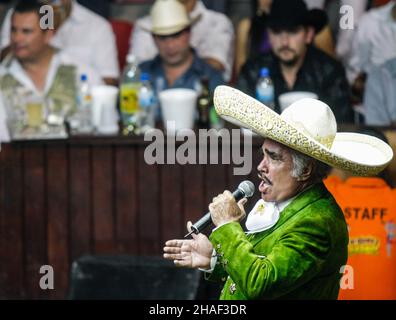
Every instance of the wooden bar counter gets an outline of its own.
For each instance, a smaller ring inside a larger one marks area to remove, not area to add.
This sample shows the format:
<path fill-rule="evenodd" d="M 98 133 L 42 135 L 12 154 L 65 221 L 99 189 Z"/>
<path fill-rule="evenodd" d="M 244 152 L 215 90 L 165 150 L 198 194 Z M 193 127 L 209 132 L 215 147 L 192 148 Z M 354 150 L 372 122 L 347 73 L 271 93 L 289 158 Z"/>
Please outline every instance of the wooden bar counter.
<path fill-rule="evenodd" d="M 164 242 L 168 239 L 182 237 L 186 232 L 186 221 L 195 221 L 205 213 L 212 198 L 226 188 L 235 189 L 240 181 L 247 179 L 257 182 L 255 169 L 260 157 L 257 150 L 263 140 L 254 138 L 252 170 L 251 176 L 233 176 L 233 165 L 203 165 L 197 164 L 149 165 L 144 162 L 144 150 L 151 142 L 145 142 L 143 137 L 120 137 L 73 137 L 66 140 L 13 142 L 1 145 L 0 161 L 0 298 L 32 299 L 65 298 L 69 287 L 70 264 L 82 255 L 91 254 L 161 255 Z M 42 265 L 51 265 L 54 271 L 54 290 L 41 290 L 39 284 Z"/>

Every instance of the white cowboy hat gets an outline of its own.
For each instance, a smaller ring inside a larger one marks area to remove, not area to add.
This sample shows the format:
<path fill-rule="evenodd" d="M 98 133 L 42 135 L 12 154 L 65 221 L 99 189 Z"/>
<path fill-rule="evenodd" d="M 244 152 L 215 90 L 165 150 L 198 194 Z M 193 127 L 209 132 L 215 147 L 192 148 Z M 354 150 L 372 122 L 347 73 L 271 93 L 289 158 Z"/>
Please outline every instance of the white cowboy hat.
<path fill-rule="evenodd" d="M 151 29 L 145 27 L 144 29 L 156 35 L 169 35 L 174 34 L 189 27 L 199 20 L 200 15 L 192 19 L 189 17 L 187 12 L 183 4 L 176 0 L 156 0 L 150 11 L 151 23 Z"/>
<path fill-rule="evenodd" d="M 307 98 L 297 101 L 284 110 L 280 115 L 255 99 L 234 88 L 219 85 L 215 90 L 214 97 L 214 103 L 217 113 L 226 120 L 239 126 L 250 129 L 260 135 L 271 139 L 334 167 L 350 171 L 359 175 L 375 175 L 384 169 L 393 157 L 392 148 L 385 142 L 369 135 L 345 132 L 337 134 L 337 126 L 335 116 L 328 105 L 316 99 Z"/>

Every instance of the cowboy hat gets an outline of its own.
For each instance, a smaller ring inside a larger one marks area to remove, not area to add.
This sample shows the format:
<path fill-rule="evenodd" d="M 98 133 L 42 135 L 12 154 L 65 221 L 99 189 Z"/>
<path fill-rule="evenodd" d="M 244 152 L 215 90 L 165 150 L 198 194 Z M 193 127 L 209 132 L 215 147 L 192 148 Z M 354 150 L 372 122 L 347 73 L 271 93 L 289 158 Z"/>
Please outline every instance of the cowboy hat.
<path fill-rule="evenodd" d="M 267 26 L 271 29 L 276 29 L 281 30 L 288 29 L 292 29 L 299 26 L 312 26 L 315 30 L 316 33 L 320 32 L 328 22 L 327 15 L 325 11 L 318 9 L 314 9 L 308 10 L 306 3 L 302 0 L 273 0 L 267 22 Z"/>
<path fill-rule="evenodd" d="M 273 140 L 336 168 L 347 170 L 359 175 L 375 175 L 384 169 L 392 159 L 393 152 L 390 146 L 383 141 L 370 135 L 346 132 L 337 134 L 337 126 L 335 116 L 328 105 L 316 99 L 306 98 L 293 103 L 287 108 L 280 115 L 255 99 L 236 89 L 226 86 L 219 86 L 215 89 L 214 98 L 214 103 L 217 113 L 226 120 L 234 124 L 249 129 L 262 136 Z"/>
<path fill-rule="evenodd" d="M 170 35 L 177 33 L 189 27 L 198 21 L 200 17 L 200 15 L 192 19 L 189 17 L 187 12 L 184 6 L 179 1 L 175 0 L 156 0 L 150 11 L 151 24 L 151 28 L 144 28 L 145 30 L 150 32 L 155 35 L 163 36 Z"/>

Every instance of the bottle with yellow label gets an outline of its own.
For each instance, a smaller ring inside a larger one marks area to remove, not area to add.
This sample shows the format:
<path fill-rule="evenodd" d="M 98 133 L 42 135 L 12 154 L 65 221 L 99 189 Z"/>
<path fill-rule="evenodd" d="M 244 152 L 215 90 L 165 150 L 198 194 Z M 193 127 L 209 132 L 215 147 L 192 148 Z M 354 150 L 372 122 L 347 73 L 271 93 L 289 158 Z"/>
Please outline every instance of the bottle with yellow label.
<path fill-rule="evenodd" d="M 141 85 L 140 78 L 140 72 L 136 58 L 132 55 L 127 55 L 127 64 L 125 68 L 122 76 L 122 80 L 120 86 L 120 109 L 123 127 L 123 133 L 128 134 L 133 133 L 136 129 L 136 115 L 139 110 L 139 106 L 138 95 Z"/>

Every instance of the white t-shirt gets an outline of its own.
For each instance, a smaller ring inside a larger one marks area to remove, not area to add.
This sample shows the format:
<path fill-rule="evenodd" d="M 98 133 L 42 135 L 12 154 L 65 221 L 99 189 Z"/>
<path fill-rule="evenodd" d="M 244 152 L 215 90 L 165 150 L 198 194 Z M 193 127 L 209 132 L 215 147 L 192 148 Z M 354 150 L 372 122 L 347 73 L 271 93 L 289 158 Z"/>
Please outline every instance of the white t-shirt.
<path fill-rule="evenodd" d="M 107 20 L 79 4 L 73 0 L 72 10 L 69 17 L 56 32 L 51 41 L 52 45 L 60 49 L 97 70 L 101 77 L 118 78 L 119 76 L 118 58 L 115 37 L 111 25 Z M 2 26 L 0 43 L 2 49 L 10 44 L 10 34 L 12 9 L 7 13 Z"/>
<path fill-rule="evenodd" d="M 213 58 L 221 62 L 225 67 L 225 71 L 223 76 L 226 81 L 230 80 L 232 72 L 234 53 L 234 31 L 232 23 L 224 14 L 211 10 L 206 9 L 201 1 L 197 1 L 196 5 L 190 15 L 191 18 L 201 16 L 199 20 L 191 27 L 191 45 L 197 52 L 199 58 Z M 153 59 L 158 53 L 154 40 L 150 32 L 146 31 L 151 29 L 151 21 L 150 16 L 146 16 L 137 20 L 131 35 L 130 46 L 130 52 L 141 62 Z"/>

